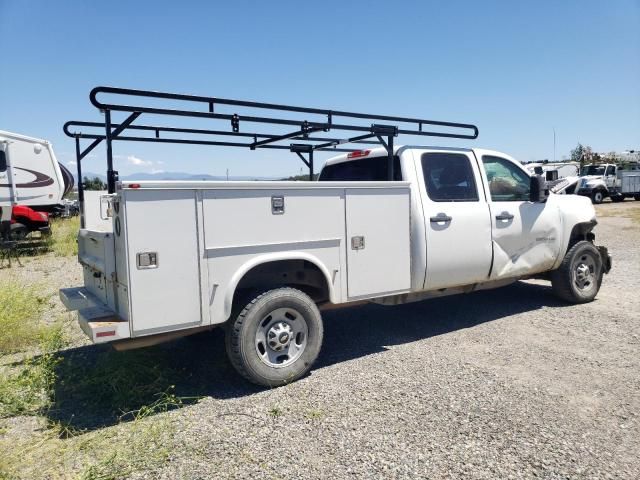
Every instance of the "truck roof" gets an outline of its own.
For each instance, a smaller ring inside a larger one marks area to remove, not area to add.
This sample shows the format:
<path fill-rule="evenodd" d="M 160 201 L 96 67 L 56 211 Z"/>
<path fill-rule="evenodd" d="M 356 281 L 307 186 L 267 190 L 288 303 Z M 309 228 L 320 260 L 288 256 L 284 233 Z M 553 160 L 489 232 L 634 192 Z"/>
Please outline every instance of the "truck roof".
<path fill-rule="evenodd" d="M 470 152 L 474 149 L 454 147 L 430 146 L 405 145 L 399 145 L 394 147 L 394 154 L 397 155 L 403 150 L 410 149 L 422 149 L 446 151 L 465 152 Z M 332 157 L 325 162 L 325 166 L 336 164 L 353 160 L 350 156 L 354 152 L 348 152 Z M 387 150 L 383 147 L 375 147 L 377 148 L 363 149 L 360 152 L 370 152 L 365 156 L 372 158 L 383 156 L 387 156 Z"/>

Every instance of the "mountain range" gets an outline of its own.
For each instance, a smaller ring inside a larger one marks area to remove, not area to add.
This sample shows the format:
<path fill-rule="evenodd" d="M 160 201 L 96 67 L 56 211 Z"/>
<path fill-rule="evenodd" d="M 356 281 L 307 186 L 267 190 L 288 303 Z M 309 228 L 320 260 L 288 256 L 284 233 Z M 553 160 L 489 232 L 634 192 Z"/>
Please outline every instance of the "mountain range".
<path fill-rule="evenodd" d="M 182 172 L 168 172 L 150 173 L 141 172 L 120 176 L 120 180 L 124 180 L 128 181 L 137 180 L 143 181 L 148 180 L 198 180 L 221 181 L 227 180 L 238 181 L 273 180 L 278 179 L 275 177 L 237 176 L 223 176 L 216 176 L 208 174 L 193 174 Z M 90 172 L 83 172 L 83 176 L 92 179 L 97 177 L 106 183 L 106 175 Z M 75 173 L 73 178 L 77 181 Z"/>

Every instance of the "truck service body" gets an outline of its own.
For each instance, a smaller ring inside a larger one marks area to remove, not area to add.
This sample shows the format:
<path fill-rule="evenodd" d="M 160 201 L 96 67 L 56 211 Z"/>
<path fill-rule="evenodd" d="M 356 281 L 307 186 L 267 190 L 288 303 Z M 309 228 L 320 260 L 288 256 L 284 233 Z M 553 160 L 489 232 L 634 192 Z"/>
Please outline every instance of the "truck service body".
<path fill-rule="evenodd" d="M 262 385 L 280 385 L 305 375 L 318 355 L 322 339 L 322 320 L 318 309 L 367 301 L 392 305 L 436 296 L 499 287 L 523 278 L 550 277 L 557 295 L 571 302 L 592 301 L 612 263 L 606 248 L 593 246 L 594 209 L 589 200 L 580 196 L 545 194 L 543 177 L 532 176 L 512 157 L 492 150 L 412 146 L 392 147 L 390 139 L 383 148 L 350 151 L 327 161 L 317 182 L 238 182 L 130 181 L 116 182 L 115 191 L 109 195 L 112 229 L 79 231 L 79 259 L 84 271 L 84 286 L 59 292 L 67 308 L 77 311 L 82 330 L 96 343 L 111 342 L 120 349 L 146 345 L 224 324 L 229 358 L 236 369 L 249 380 Z"/>

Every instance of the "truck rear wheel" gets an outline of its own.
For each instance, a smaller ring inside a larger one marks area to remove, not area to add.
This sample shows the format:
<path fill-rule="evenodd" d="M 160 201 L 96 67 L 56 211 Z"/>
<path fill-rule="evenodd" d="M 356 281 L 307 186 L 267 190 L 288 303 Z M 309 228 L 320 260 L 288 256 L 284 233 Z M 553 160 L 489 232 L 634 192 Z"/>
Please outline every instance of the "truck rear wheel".
<path fill-rule="evenodd" d="M 550 273 L 554 293 L 560 298 L 571 303 L 586 303 L 592 301 L 598 293 L 603 278 L 603 268 L 601 254 L 592 243 L 587 241 L 579 241 L 566 254 L 559 268 Z"/>
<path fill-rule="evenodd" d="M 594 190 L 591 195 L 591 199 L 593 204 L 601 204 L 603 201 L 605 197 L 604 192 L 601 190 Z"/>
<path fill-rule="evenodd" d="M 635 196 L 634 194 L 634 198 L 636 201 L 640 201 L 640 194 L 636 194 Z"/>
<path fill-rule="evenodd" d="M 312 299 L 304 293 L 296 289 L 284 287 L 264 292 L 245 304 L 239 314 L 232 318 L 226 332 L 226 347 L 228 356 L 233 366 L 240 374 L 253 383 L 270 387 L 283 385 L 299 379 L 308 372 L 318 356 L 322 344 L 323 330 L 321 315 Z"/>

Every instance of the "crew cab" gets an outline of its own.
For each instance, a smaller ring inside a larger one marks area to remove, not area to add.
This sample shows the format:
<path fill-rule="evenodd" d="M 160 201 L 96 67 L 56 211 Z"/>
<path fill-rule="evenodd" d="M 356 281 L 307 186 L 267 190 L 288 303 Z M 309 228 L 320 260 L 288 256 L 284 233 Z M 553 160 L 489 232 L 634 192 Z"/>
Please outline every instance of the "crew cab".
<path fill-rule="evenodd" d="M 531 174 L 513 157 L 493 150 L 412 146 L 395 146 L 393 150 L 393 179 L 388 178 L 390 156 L 384 147 L 343 153 L 327 161 L 316 182 L 267 182 L 121 181 L 110 197 L 113 229 L 105 232 L 82 229 L 79 234 L 79 260 L 84 270 L 84 287 L 61 290 L 61 298 L 69 309 L 78 310 L 81 327 L 94 343 L 113 342 L 118 349 L 140 346 L 224 325 L 229 359 L 238 372 L 254 383 L 272 386 L 294 381 L 308 372 L 319 354 L 323 333 L 321 309 L 366 301 L 390 306 L 440 296 L 500 287 L 527 278 L 548 278 L 560 299 L 574 304 L 593 301 L 612 262 L 606 248 L 594 244 L 595 211 L 589 199 L 574 195 L 548 195 L 543 177 Z"/>

